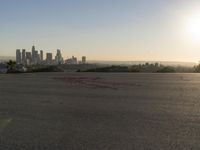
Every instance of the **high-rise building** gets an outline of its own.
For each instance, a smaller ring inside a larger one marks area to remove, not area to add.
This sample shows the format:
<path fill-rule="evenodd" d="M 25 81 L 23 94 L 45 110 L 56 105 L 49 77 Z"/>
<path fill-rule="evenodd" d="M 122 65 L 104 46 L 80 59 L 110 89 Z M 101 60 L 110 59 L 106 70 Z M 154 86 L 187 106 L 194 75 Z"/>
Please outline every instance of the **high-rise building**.
<path fill-rule="evenodd" d="M 16 62 L 17 64 L 21 64 L 22 60 L 21 56 L 21 52 L 20 49 L 17 49 L 16 52 Z"/>
<path fill-rule="evenodd" d="M 61 55 L 61 50 L 57 49 L 57 53 L 55 57 L 55 60 L 57 64 L 62 64 L 63 62 L 62 53 Z"/>
<path fill-rule="evenodd" d="M 35 56 L 35 50 L 36 52 L 35 47 L 36 46 L 32 46 L 32 62 L 34 65 L 36 57 Z"/>
<path fill-rule="evenodd" d="M 22 64 L 25 65 L 26 65 L 26 50 L 24 49 L 22 49 Z"/>
<path fill-rule="evenodd" d="M 39 64 L 40 62 L 40 56 L 38 52 L 39 51 L 35 51 L 35 59 L 34 64 Z"/>
<path fill-rule="evenodd" d="M 86 56 L 82 56 L 82 64 L 85 64 L 86 62 Z"/>
<path fill-rule="evenodd" d="M 40 50 L 40 59 L 42 62 L 44 58 L 43 57 L 43 50 Z"/>
<path fill-rule="evenodd" d="M 26 52 L 26 61 L 27 65 L 30 65 L 32 61 L 32 57 L 31 52 Z"/>
<path fill-rule="evenodd" d="M 48 65 L 52 64 L 52 60 L 53 56 L 52 53 L 46 53 L 46 62 Z"/>

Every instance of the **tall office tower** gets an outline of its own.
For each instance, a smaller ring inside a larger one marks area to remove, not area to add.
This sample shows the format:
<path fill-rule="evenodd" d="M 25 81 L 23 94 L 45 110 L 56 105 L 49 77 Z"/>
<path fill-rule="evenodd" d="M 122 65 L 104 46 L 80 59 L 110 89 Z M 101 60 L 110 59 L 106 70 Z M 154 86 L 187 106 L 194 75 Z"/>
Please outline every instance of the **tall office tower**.
<path fill-rule="evenodd" d="M 86 56 L 82 56 L 82 64 L 85 64 L 86 62 Z"/>
<path fill-rule="evenodd" d="M 55 57 L 55 60 L 57 64 L 62 64 L 63 62 L 62 53 L 61 55 L 61 50 L 57 49 L 57 53 Z"/>
<path fill-rule="evenodd" d="M 35 46 L 32 46 L 32 62 L 34 65 L 35 61 Z"/>
<path fill-rule="evenodd" d="M 22 64 L 25 65 L 26 65 L 26 50 L 24 49 L 22 49 Z"/>
<path fill-rule="evenodd" d="M 26 52 L 26 64 L 29 65 L 30 65 L 32 61 L 32 57 L 31 52 Z"/>
<path fill-rule="evenodd" d="M 36 61 L 37 59 L 36 64 L 40 64 L 41 62 L 40 58 L 40 54 L 37 54 L 36 59 Z"/>
<path fill-rule="evenodd" d="M 16 63 L 19 64 L 21 63 L 21 53 L 20 49 L 17 49 L 16 52 Z"/>
<path fill-rule="evenodd" d="M 43 50 L 40 50 L 40 60 L 43 61 Z"/>
<path fill-rule="evenodd" d="M 34 57 L 35 61 L 34 59 L 34 64 L 39 64 L 40 59 L 39 61 L 40 58 L 39 57 L 38 51 L 35 51 L 35 56 Z"/>
<path fill-rule="evenodd" d="M 52 57 L 53 59 L 52 53 L 46 53 L 46 63 L 49 65 L 53 64 L 52 63 Z"/>

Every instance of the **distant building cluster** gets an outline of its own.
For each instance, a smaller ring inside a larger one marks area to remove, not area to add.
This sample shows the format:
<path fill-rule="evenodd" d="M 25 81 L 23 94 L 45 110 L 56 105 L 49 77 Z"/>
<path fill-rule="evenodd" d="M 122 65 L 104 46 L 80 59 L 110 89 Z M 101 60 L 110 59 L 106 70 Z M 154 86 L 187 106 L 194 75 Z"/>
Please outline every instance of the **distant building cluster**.
<path fill-rule="evenodd" d="M 76 57 L 72 56 L 73 57 L 65 60 L 65 64 L 86 64 L 86 56 L 82 56 L 82 60 L 80 61 L 78 61 Z"/>
<path fill-rule="evenodd" d="M 46 59 L 44 59 L 44 55 L 43 50 L 38 51 L 38 50 L 35 49 L 35 46 L 32 46 L 32 52 L 28 52 L 24 49 L 22 49 L 22 51 L 19 49 L 16 50 L 16 62 L 17 64 L 28 65 L 35 65 L 39 64 L 48 65 L 68 64 L 85 64 L 86 62 L 86 58 L 87 57 L 83 56 L 81 61 L 78 62 L 77 58 L 73 56 L 70 58 L 66 60 L 63 59 L 61 52 L 61 50 L 57 49 L 57 52 L 55 57 L 53 60 L 53 54 L 48 52 L 47 54 L 46 52 Z"/>

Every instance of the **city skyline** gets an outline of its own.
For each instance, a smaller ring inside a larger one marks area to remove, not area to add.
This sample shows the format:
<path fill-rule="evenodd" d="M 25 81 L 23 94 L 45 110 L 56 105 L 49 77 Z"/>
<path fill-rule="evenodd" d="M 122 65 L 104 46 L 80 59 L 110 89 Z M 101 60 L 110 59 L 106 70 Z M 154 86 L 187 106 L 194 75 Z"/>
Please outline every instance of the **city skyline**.
<path fill-rule="evenodd" d="M 73 56 L 69 58 L 64 58 L 60 49 L 57 49 L 56 55 L 48 51 L 45 54 L 43 50 L 37 50 L 34 44 L 29 52 L 25 49 L 16 49 L 16 54 L 15 56 L 16 64 L 21 65 L 29 66 L 30 65 L 51 65 L 68 64 L 86 64 L 86 56 L 82 56 L 81 60 L 78 60 L 77 57 Z"/>
<path fill-rule="evenodd" d="M 14 56 L 13 52 L 17 47 L 29 49 L 30 45 L 36 45 L 44 50 L 52 51 L 58 49 L 62 49 L 63 53 L 63 57 L 72 56 L 82 57 L 82 54 L 86 55 L 89 60 L 103 60 L 126 61 L 173 61 L 196 62 L 200 61 L 200 10 L 200 1 L 196 0 L 172 0 L 167 1 L 165 0 L 112 0 L 108 1 L 104 0 L 99 1 L 95 0 L 85 0 L 84 2 L 80 0 L 60 0 L 56 1 L 50 0 L 40 0 L 31 1 L 21 0 L 14 2 L 4 0 L 1 4 L 0 9 L 0 14 L 1 22 L 0 27 L 1 33 L 0 40 L 2 41 L 0 45 L 0 56 Z"/>
<path fill-rule="evenodd" d="M 57 49 L 57 52 L 55 56 L 55 59 L 53 59 L 53 53 L 48 52 L 46 53 L 46 57 L 44 57 L 44 51 L 42 50 L 37 50 L 35 46 L 33 44 L 31 51 L 26 51 L 26 49 L 16 49 L 16 63 L 19 64 L 27 65 L 42 64 L 49 64 L 47 65 L 56 64 L 63 64 L 64 62 L 64 58 L 62 57 L 61 50 L 59 49 Z"/>

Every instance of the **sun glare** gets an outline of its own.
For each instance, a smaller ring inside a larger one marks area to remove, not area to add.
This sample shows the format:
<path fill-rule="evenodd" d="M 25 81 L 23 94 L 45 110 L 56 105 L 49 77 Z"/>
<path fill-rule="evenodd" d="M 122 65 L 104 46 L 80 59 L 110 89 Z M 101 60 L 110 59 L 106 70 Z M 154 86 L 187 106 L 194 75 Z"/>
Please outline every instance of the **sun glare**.
<path fill-rule="evenodd" d="M 195 15 L 189 18 L 188 25 L 187 29 L 189 33 L 190 34 L 192 39 L 195 40 L 200 40 L 200 13 L 199 15 Z"/>

